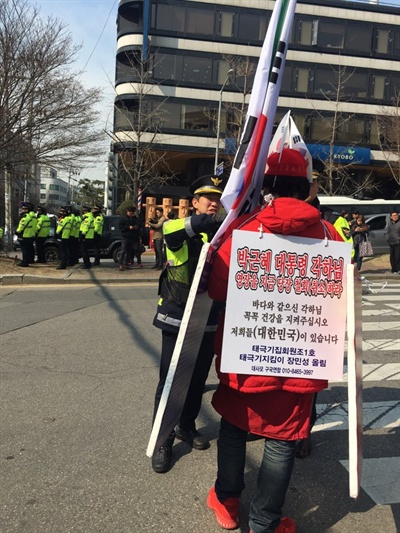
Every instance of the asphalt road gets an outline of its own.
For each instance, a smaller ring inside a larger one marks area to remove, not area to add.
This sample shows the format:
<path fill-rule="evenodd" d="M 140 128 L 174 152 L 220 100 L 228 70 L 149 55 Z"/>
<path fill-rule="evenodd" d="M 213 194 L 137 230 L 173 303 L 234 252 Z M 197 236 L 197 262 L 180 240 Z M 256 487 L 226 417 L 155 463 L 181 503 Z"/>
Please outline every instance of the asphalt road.
<path fill-rule="evenodd" d="M 156 284 L 145 285 L 0 288 L 0 392 L 0 533 L 178 533 L 221 532 L 204 501 L 216 475 L 216 442 L 218 434 L 218 417 L 209 404 L 217 382 L 214 371 L 210 374 L 198 426 L 213 442 L 209 451 L 192 451 L 184 442 L 174 445 L 175 465 L 169 473 L 160 475 L 153 472 L 145 452 L 149 436 L 161 335 L 151 324 L 157 300 Z M 400 530 L 400 499 L 395 480 L 386 480 L 384 468 L 399 480 L 399 443 L 398 407 L 400 380 L 392 377 L 366 381 L 364 399 L 374 410 L 373 422 L 364 430 L 365 458 L 380 463 L 372 477 L 375 486 L 381 484 L 388 495 L 385 501 L 365 484 L 357 501 L 348 498 L 348 473 L 342 461 L 347 459 L 347 432 L 339 426 L 328 429 L 329 421 L 323 417 L 317 422 L 312 455 L 306 460 L 297 460 L 285 507 L 286 514 L 296 520 L 299 533 L 394 533 Z M 365 362 L 384 368 L 398 363 L 399 284 L 364 298 L 365 322 L 369 324 L 365 337 Z M 249 442 L 245 489 L 241 502 L 241 533 L 248 533 L 247 513 L 262 452 L 262 441 Z M 347 400 L 345 383 L 335 383 L 319 396 L 318 403 L 343 408 Z M 383 423 L 377 410 L 376 403 L 384 407 Z"/>

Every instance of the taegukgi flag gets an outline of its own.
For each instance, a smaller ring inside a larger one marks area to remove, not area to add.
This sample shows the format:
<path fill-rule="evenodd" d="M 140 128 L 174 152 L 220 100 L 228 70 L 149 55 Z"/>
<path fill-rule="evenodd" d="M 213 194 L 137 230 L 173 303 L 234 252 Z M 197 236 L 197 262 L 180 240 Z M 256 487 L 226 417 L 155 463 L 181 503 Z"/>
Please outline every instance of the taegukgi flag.
<path fill-rule="evenodd" d="M 281 83 L 296 4 L 296 0 L 277 0 L 272 15 L 262 49 L 251 94 L 244 130 L 229 179 L 221 199 L 228 215 L 213 240 L 212 244 L 217 245 L 220 238 L 233 220 L 243 213 L 250 212 L 258 205 L 266 164 Z"/>
<path fill-rule="evenodd" d="M 299 151 L 306 161 L 307 163 L 307 176 L 309 183 L 312 183 L 312 157 L 304 141 L 291 116 L 290 117 L 291 111 L 288 111 L 281 121 L 277 128 L 269 148 L 268 156 L 274 153 L 282 153 L 283 148 L 290 148 Z"/>

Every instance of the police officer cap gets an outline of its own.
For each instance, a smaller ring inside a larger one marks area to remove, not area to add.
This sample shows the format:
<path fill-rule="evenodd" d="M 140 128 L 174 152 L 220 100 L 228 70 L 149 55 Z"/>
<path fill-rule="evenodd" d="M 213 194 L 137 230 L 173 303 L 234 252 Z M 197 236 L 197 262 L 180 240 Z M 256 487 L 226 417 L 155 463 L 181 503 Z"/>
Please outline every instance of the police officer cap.
<path fill-rule="evenodd" d="M 38 212 L 39 210 L 44 214 L 46 214 L 46 210 L 45 206 L 39 205 L 37 208 Z"/>
<path fill-rule="evenodd" d="M 102 210 L 102 207 L 97 204 L 96 203 L 93 207 L 93 210 L 100 211 Z"/>
<path fill-rule="evenodd" d="M 86 205 L 83 205 L 82 208 L 83 211 L 90 211 L 90 207 Z"/>
<path fill-rule="evenodd" d="M 20 206 L 22 210 L 23 209 L 29 209 L 31 208 L 31 204 L 28 202 L 21 202 Z"/>
<path fill-rule="evenodd" d="M 224 187 L 226 183 L 226 178 L 222 176 L 210 175 L 206 175 L 201 177 L 196 180 L 190 185 L 189 190 L 192 195 L 213 194 L 222 194 Z"/>
<path fill-rule="evenodd" d="M 319 159 L 312 158 L 312 174 L 313 180 L 318 179 L 319 175 L 322 174 L 325 168 L 325 164 Z"/>

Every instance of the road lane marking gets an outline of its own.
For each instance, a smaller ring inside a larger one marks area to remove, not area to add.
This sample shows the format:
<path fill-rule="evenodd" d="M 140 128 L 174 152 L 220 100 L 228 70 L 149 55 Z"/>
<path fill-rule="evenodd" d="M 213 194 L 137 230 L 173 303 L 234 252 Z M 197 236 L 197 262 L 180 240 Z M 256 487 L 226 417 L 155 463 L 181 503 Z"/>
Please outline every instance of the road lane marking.
<path fill-rule="evenodd" d="M 376 402 L 364 402 L 363 407 L 363 423 L 364 431 L 379 429 L 391 429 L 400 427 L 400 401 L 378 401 Z M 348 430 L 348 404 L 346 402 L 338 404 L 317 404 L 317 409 L 318 417 L 312 431 L 314 433 L 322 431 L 339 430 Z"/>

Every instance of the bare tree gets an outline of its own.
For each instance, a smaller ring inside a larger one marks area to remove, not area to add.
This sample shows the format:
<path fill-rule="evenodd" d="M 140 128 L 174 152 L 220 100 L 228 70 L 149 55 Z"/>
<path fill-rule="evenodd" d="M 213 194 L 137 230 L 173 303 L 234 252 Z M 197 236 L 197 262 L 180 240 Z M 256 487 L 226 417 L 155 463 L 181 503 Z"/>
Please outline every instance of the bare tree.
<path fill-rule="evenodd" d="M 248 98 L 251 92 L 255 74 L 257 67 L 257 60 L 248 57 L 225 55 L 224 58 L 234 73 L 233 78 L 233 84 L 241 97 L 240 103 L 236 104 L 231 103 L 225 104 L 228 118 L 228 132 L 236 140 L 236 146 L 239 146 L 248 109 Z"/>
<path fill-rule="evenodd" d="M 394 180 L 400 185 L 400 90 L 397 91 L 394 99 L 393 106 L 389 107 L 385 107 L 381 109 L 380 115 L 377 115 L 377 129 L 380 148 L 387 163 Z"/>
<path fill-rule="evenodd" d="M 40 12 L 25 0 L 0 0 L 0 171 L 4 181 L 6 222 L 10 227 L 11 199 L 11 183 L 17 167 L 33 168 L 37 164 L 51 165 L 60 168 L 71 167 L 71 160 L 77 166 L 98 156 L 101 149 L 98 143 L 103 135 L 96 127 L 97 113 L 94 106 L 102 100 L 99 89 L 86 89 L 79 80 L 80 73 L 69 70 L 80 48 L 72 44 L 71 36 L 57 19 L 51 17 L 44 19 L 40 17 Z"/>
<path fill-rule="evenodd" d="M 357 196 L 368 191 L 372 191 L 377 188 L 375 184 L 372 171 L 368 173 L 358 182 L 352 179 L 349 179 L 354 169 L 354 163 L 343 161 L 343 159 L 336 157 L 334 151 L 336 142 L 339 134 L 344 131 L 350 126 L 355 118 L 355 114 L 343 113 L 341 110 L 341 103 L 349 98 L 346 92 L 346 86 L 354 73 L 354 69 L 350 72 L 344 66 L 332 67 L 334 81 L 328 83 L 328 88 L 320 91 L 324 98 L 332 104 L 333 115 L 328 116 L 318 110 L 314 106 L 314 111 L 321 121 L 320 131 L 325 131 L 326 135 L 320 139 L 321 144 L 328 144 L 328 158 L 324 161 L 325 167 L 324 173 L 319 182 L 320 191 L 328 195 L 338 195 L 336 194 Z M 353 141 L 352 146 L 358 144 L 358 141 Z"/>
<path fill-rule="evenodd" d="M 143 60 L 140 50 L 135 53 L 127 53 L 125 57 L 126 63 L 124 67 L 130 78 L 136 80 L 132 85 L 132 96 L 130 100 L 117 100 L 115 107 L 115 124 L 120 131 L 116 131 L 113 136 L 113 142 L 119 156 L 118 178 L 125 188 L 125 199 L 133 199 L 136 205 L 139 189 L 143 192 L 150 187 L 156 185 L 162 185 L 173 179 L 174 175 L 168 164 L 167 152 L 157 148 L 167 112 L 164 106 L 167 99 L 156 100 L 150 97 L 161 92 L 156 90 L 160 84 L 155 84 L 152 78 L 154 67 L 154 54 Z"/>

